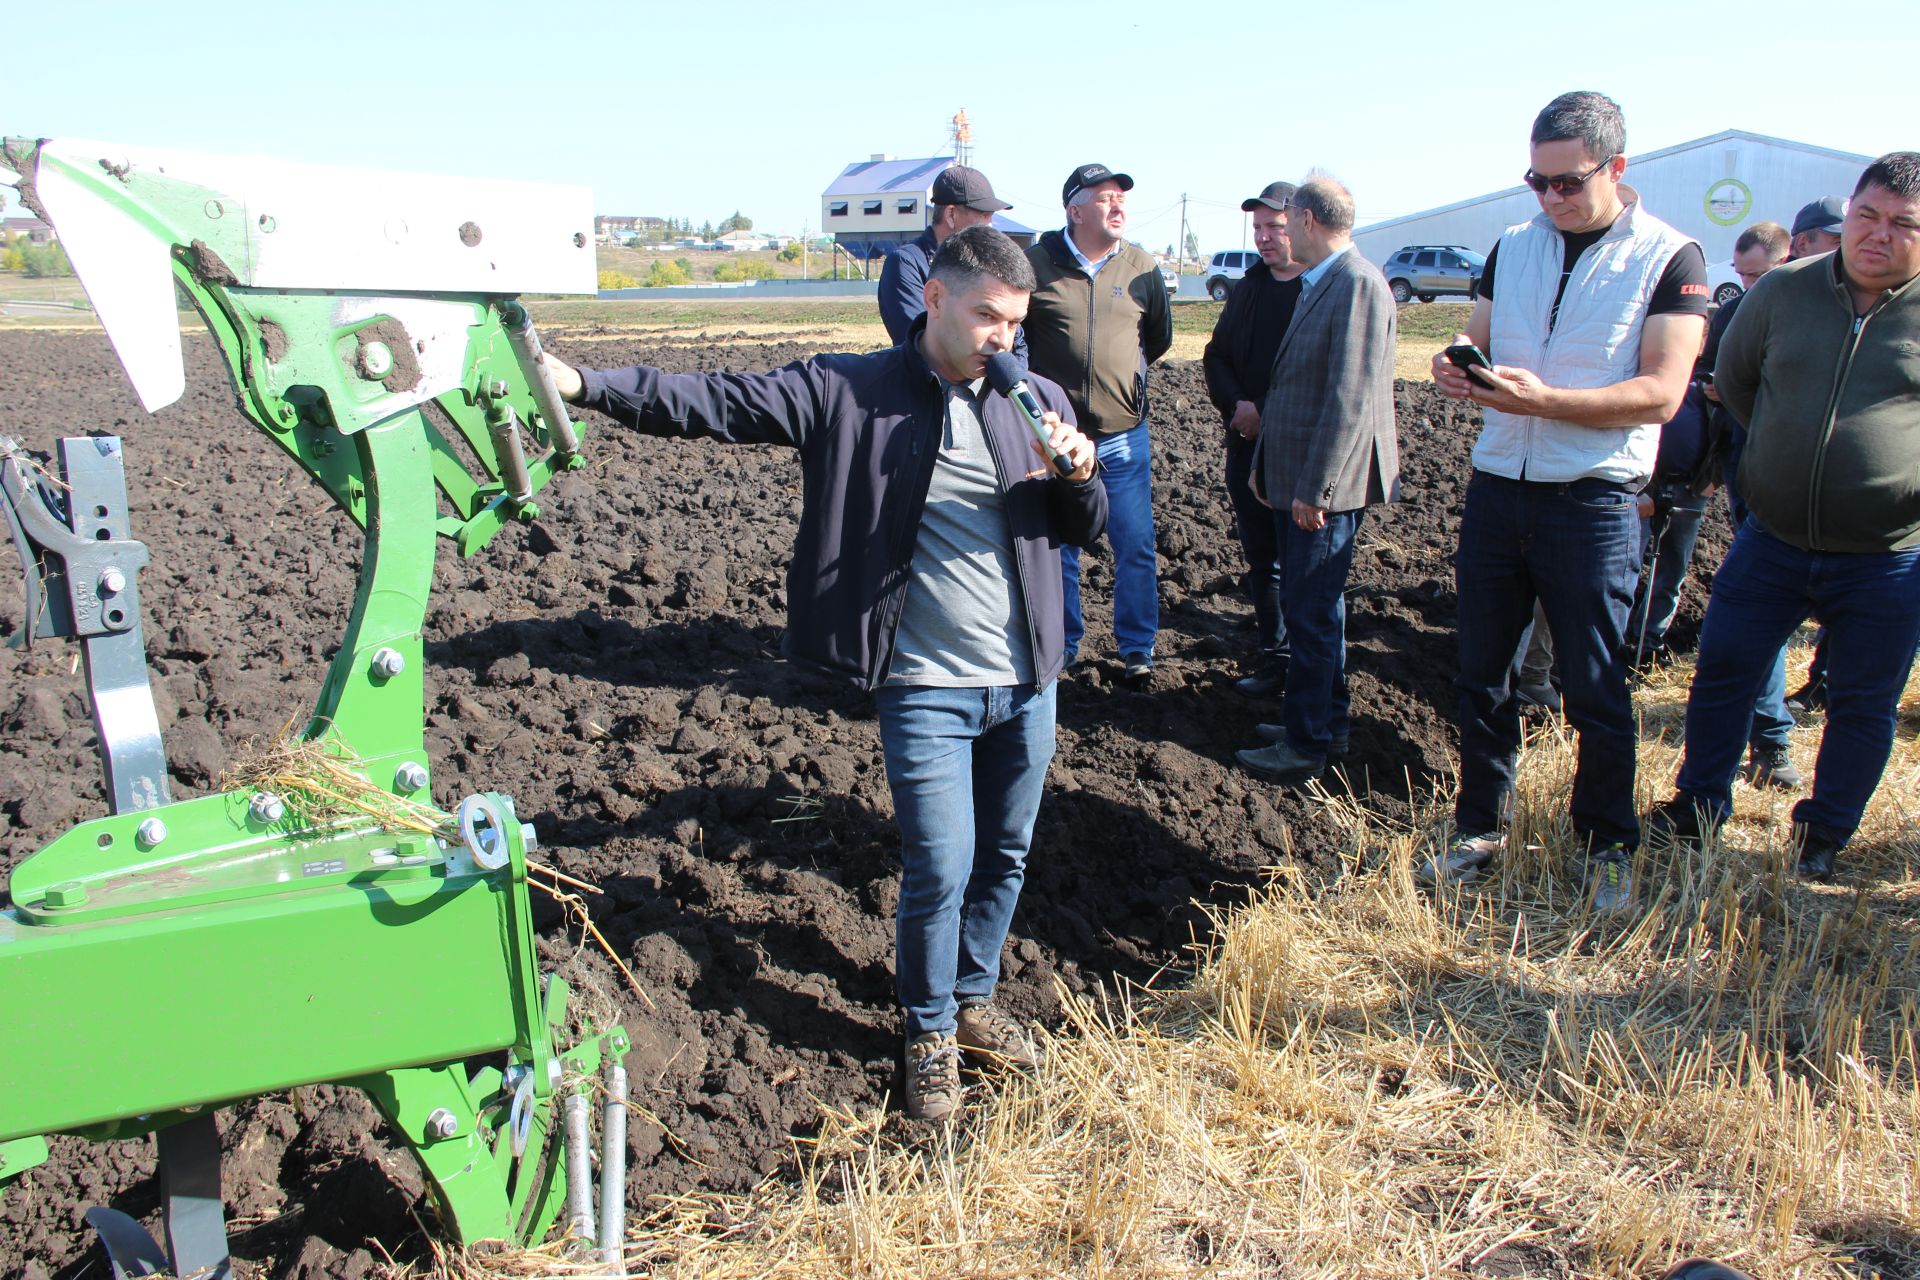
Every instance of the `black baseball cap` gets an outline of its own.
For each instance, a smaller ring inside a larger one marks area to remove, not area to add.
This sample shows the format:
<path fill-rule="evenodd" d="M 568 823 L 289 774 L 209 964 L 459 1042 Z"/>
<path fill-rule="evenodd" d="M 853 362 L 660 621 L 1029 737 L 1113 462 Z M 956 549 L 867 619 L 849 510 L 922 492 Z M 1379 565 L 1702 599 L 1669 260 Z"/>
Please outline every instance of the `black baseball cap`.
<path fill-rule="evenodd" d="M 997 198 L 987 178 L 979 170 L 955 164 L 942 171 L 933 182 L 929 199 L 932 205 L 956 205 L 987 213 L 1008 209 L 1013 206 Z"/>
<path fill-rule="evenodd" d="M 1795 237 L 1807 231 L 1822 231 L 1836 234 L 1840 233 L 1845 219 L 1847 202 L 1844 197 L 1833 195 L 1823 197 L 1807 204 L 1800 209 L 1793 222 L 1790 234 Z"/>
<path fill-rule="evenodd" d="M 1063 187 L 1062 202 L 1064 206 L 1071 203 L 1074 196 L 1080 191 L 1110 181 L 1116 182 L 1123 191 L 1131 190 L 1135 184 L 1129 175 L 1114 172 L 1103 164 L 1094 163 L 1080 166 L 1072 172 Z"/>
<path fill-rule="evenodd" d="M 1273 210 L 1282 211 L 1286 209 L 1297 190 L 1296 185 L 1285 181 L 1277 181 L 1267 185 L 1258 195 L 1248 198 L 1242 202 L 1241 207 L 1244 212 L 1251 212 L 1261 205 Z"/>

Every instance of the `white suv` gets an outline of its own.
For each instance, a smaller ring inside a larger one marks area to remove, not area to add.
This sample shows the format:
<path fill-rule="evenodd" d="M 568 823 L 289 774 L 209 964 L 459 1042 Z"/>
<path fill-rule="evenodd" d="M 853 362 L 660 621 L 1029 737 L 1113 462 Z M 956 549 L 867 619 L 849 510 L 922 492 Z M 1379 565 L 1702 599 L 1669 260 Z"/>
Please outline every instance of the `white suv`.
<path fill-rule="evenodd" d="M 1230 283 L 1241 279 L 1250 269 L 1261 264 L 1260 252 L 1252 250 L 1215 252 L 1211 258 L 1206 269 L 1206 285 L 1209 295 L 1216 301 L 1225 301 Z"/>

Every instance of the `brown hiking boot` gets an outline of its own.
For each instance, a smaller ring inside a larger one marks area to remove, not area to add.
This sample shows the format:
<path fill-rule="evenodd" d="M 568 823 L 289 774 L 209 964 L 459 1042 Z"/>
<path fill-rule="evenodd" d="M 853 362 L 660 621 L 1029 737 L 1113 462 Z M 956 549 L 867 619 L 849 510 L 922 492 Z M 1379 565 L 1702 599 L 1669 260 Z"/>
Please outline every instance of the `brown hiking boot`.
<path fill-rule="evenodd" d="M 958 1107 L 961 1093 L 959 1074 L 959 1049 L 953 1034 L 929 1032 L 909 1039 L 906 1046 L 904 1082 L 904 1107 L 906 1114 L 912 1118 L 937 1122 L 947 1120 Z"/>
<path fill-rule="evenodd" d="M 1037 1057 L 1033 1044 L 1020 1024 L 991 1001 L 965 1005 L 958 1012 L 956 1039 L 961 1049 L 988 1064 L 1031 1071 L 1037 1064 Z"/>

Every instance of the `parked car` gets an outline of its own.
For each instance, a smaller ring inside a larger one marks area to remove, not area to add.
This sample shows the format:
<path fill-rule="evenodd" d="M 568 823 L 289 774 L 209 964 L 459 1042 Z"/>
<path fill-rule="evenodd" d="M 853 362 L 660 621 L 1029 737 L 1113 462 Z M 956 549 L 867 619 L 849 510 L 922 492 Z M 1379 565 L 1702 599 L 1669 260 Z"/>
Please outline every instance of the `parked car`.
<path fill-rule="evenodd" d="M 1430 302 L 1440 296 L 1470 296 L 1475 290 L 1486 261 L 1483 255 L 1459 245 L 1409 245 L 1401 248 L 1388 258 L 1382 268 L 1396 302 L 1404 305 L 1417 297 L 1423 302 Z"/>
<path fill-rule="evenodd" d="M 1260 253 L 1252 250 L 1214 252 L 1208 263 L 1206 271 L 1208 293 L 1216 301 L 1224 301 L 1231 283 L 1242 278 L 1247 271 L 1261 263 Z"/>
<path fill-rule="evenodd" d="M 1177 296 L 1180 288 L 1180 274 L 1175 266 L 1162 263 L 1159 268 L 1169 296 Z"/>

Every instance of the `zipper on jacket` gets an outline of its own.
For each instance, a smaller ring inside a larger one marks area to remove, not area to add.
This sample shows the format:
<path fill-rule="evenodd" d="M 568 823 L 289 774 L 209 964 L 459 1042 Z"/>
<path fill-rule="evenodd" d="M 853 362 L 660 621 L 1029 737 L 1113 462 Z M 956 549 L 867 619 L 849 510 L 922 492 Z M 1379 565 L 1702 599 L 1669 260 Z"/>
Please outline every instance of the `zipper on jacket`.
<path fill-rule="evenodd" d="M 1819 537 L 1820 495 L 1826 453 L 1837 422 L 1838 407 L 1865 322 L 1880 304 L 1877 300 L 1867 313 L 1854 315 L 1849 335 L 1835 370 L 1833 386 L 1810 472 L 1810 485 L 1808 501 L 1808 549 L 1817 551 L 1822 549 Z M 1851 311 L 1851 300 L 1844 283 L 1838 286 L 1844 303 Z"/>

